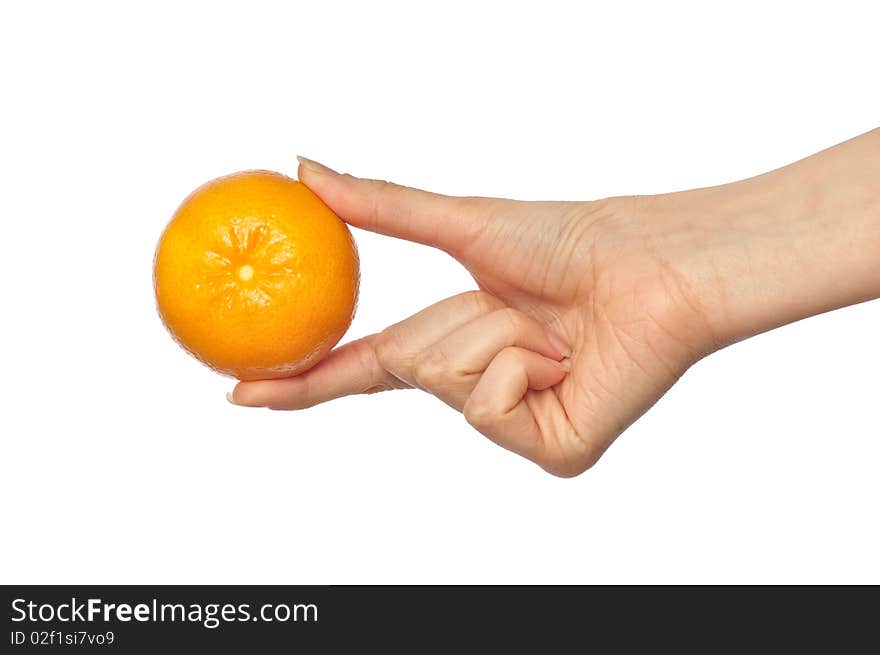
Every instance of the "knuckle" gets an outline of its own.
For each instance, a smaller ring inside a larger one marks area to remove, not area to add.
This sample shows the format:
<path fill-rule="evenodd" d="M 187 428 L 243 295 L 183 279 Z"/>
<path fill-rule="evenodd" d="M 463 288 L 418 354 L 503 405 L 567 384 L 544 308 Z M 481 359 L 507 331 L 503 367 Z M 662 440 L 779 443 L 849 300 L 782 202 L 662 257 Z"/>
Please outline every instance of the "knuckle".
<path fill-rule="evenodd" d="M 376 349 L 373 344 L 369 343 L 369 340 L 363 339 L 357 342 L 357 347 L 356 352 L 360 366 L 363 370 L 368 371 L 374 376 L 378 375 L 379 364 Z"/>
<path fill-rule="evenodd" d="M 489 428 L 496 422 L 499 415 L 499 410 L 488 399 L 481 397 L 476 397 L 472 395 L 466 402 L 463 408 L 463 414 L 467 422 L 472 426 L 478 430 L 483 430 Z"/>
<path fill-rule="evenodd" d="M 504 324 L 505 328 L 511 337 L 521 334 L 527 328 L 529 319 L 520 311 L 510 307 L 507 307 L 498 311 L 499 320 Z"/>
<path fill-rule="evenodd" d="M 502 349 L 495 357 L 495 362 L 500 366 L 512 369 L 525 367 L 525 354 L 520 348 L 509 346 Z"/>
<path fill-rule="evenodd" d="M 473 304 L 478 314 L 486 314 L 498 308 L 499 301 L 493 295 L 481 290 L 473 290 L 463 293 L 464 297 Z"/>
<path fill-rule="evenodd" d="M 397 186 L 390 182 L 383 180 L 369 180 L 368 195 L 370 206 L 369 214 L 371 217 L 373 225 L 378 225 L 383 211 L 383 207 L 387 206 L 387 202 L 391 194 Z"/>
<path fill-rule="evenodd" d="M 394 367 L 394 363 L 399 359 L 400 348 L 397 336 L 393 330 L 386 329 L 376 335 L 374 346 L 375 355 L 380 367 L 386 370 L 390 370 Z"/>
<path fill-rule="evenodd" d="M 385 192 L 394 185 L 389 181 L 380 179 L 369 179 L 365 181 L 368 185 L 368 187 L 374 194 L 381 194 Z"/>
<path fill-rule="evenodd" d="M 565 435 L 565 440 L 557 444 L 557 447 L 544 452 L 539 465 L 550 473 L 558 477 L 569 478 L 580 475 L 592 467 L 599 459 L 604 451 L 596 442 L 586 440 L 574 432 L 570 432 Z"/>
<path fill-rule="evenodd" d="M 569 458 L 555 458 L 550 460 L 538 463 L 542 468 L 549 473 L 557 477 L 564 478 L 573 478 L 580 475 L 592 467 L 597 460 L 591 459 L 580 458 L 573 460 Z"/>
<path fill-rule="evenodd" d="M 435 388 L 446 384 L 451 374 L 449 363 L 444 353 L 438 350 L 429 350 L 421 353 L 415 358 L 413 369 L 413 376 L 414 380 L 419 387 L 427 389 Z"/>

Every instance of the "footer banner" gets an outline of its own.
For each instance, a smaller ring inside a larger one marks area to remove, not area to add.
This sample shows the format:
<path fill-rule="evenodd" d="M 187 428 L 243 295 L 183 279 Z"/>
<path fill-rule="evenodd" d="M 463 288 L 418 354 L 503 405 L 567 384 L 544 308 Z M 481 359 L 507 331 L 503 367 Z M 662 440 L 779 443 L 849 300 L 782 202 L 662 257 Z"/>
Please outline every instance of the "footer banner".
<path fill-rule="evenodd" d="M 468 651 L 476 645 L 533 644 L 542 652 L 611 644 L 623 651 L 686 646 L 707 652 L 731 644 L 752 649 L 782 648 L 788 651 L 798 642 L 839 652 L 847 643 L 874 653 L 879 643 L 875 627 L 880 594 L 875 587 L 571 587 L 363 586 L 304 587 L 292 586 L 0 586 L 6 628 L 0 652 L 77 652 L 88 649 L 119 653 L 160 652 L 240 652 L 244 653 L 345 652 L 391 647 L 414 653 L 441 648 Z"/>

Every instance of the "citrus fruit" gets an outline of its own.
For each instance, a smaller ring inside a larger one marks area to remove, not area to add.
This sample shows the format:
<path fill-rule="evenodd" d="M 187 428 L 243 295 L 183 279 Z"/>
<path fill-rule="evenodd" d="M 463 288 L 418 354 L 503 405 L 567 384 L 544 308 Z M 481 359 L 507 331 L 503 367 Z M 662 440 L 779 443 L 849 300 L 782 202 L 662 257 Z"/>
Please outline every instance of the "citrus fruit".
<path fill-rule="evenodd" d="M 352 320 L 357 298 L 359 270 L 356 247 L 346 225 L 304 184 L 271 171 L 247 171 L 211 180 L 191 194 L 177 210 L 160 238 L 154 261 L 154 285 L 159 314 L 174 338 L 192 355 L 219 372 L 243 380 L 266 379 L 297 375 L 317 363 L 342 337 Z"/>

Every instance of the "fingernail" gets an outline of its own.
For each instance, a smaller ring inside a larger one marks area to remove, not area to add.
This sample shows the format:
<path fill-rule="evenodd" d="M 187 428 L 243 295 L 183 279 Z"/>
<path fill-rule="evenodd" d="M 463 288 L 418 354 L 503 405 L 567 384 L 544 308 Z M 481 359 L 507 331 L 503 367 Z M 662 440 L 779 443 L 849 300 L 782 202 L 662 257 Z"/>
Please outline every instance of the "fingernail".
<path fill-rule="evenodd" d="M 571 368 L 571 363 L 570 359 L 566 357 L 566 358 L 558 362 L 558 363 L 563 370 L 567 372 L 570 372 L 572 367 Z"/>
<path fill-rule="evenodd" d="M 234 399 L 233 394 L 232 392 L 227 392 L 226 394 L 226 398 L 228 402 L 234 405 L 238 405 Z"/>
<path fill-rule="evenodd" d="M 338 173 L 332 169 L 315 161 L 302 156 L 297 156 L 297 160 L 302 167 L 312 172 L 320 174 L 331 174 L 336 175 Z"/>
<path fill-rule="evenodd" d="M 572 351 L 561 338 L 554 333 L 548 330 L 547 332 L 548 338 L 551 344 L 563 357 L 568 358 L 572 356 Z"/>

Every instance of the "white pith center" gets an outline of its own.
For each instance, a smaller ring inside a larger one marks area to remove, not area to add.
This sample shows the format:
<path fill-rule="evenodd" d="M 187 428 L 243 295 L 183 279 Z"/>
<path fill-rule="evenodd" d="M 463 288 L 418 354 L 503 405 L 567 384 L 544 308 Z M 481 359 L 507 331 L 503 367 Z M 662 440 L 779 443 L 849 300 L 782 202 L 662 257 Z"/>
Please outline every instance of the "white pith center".
<path fill-rule="evenodd" d="M 254 274 L 254 270 L 251 265 L 246 264 L 239 267 L 238 272 L 238 276 L 241 280 L 246 282 L 252 279 Z"/>

